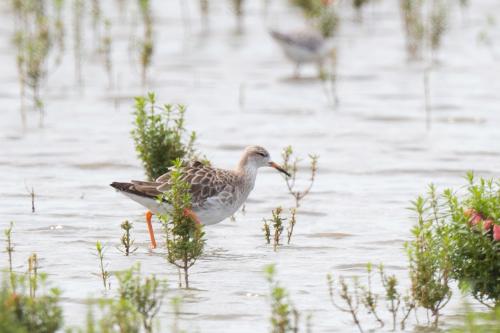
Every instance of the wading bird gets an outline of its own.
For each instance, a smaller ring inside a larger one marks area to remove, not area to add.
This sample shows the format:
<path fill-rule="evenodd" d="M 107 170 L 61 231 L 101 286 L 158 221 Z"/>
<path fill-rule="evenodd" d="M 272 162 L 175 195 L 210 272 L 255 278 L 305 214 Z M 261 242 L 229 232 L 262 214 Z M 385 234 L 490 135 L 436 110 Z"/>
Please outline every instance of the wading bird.
<path fill-rule="evenodd" d="M 190 185 L 191 201 L 191 208 L 185 211 L 186 216 L 190 216 L 197 222 L 206 225 L 216 224 L 231 216 L 243 205 L 254 186 L 258 169 L 262 167 L 272 167 L 289 176 L 288 172 L 278 165 L 270 160 L 270 155 L 267 150 L 259 146 L 249 146 L 245 150 L 235 170 L 229 170 L 214 168 L 197 161 L 192 162 L 181 169 L 181 179 Z M 168 202 L 158 200 L 159 196 L 168 191 L 171 185 L 169 171 L 152 182 L 145 181 L 113 182 L 111 186 L 123 194 L 147 208 L 146 219 L 151 242 L 151 248 L 157 248 L 151 220 L 153 214 L 166 214 L 171 207 Z"/>
<path fill-rule="evenodd" d="M 312 63 L 316 64 L 321 72 L 325 59 L 332 54 L 334 48 L 334 44 L 333 40 L 324 38 L 319 32 L 307 30 L 287 33 L 271 30 L 270 33 L 274 40 L 279 44 L 287 58 L 293 62 L 296 66 L 294 76 L 299 77 L 300 65 L 308 63 Z"/>

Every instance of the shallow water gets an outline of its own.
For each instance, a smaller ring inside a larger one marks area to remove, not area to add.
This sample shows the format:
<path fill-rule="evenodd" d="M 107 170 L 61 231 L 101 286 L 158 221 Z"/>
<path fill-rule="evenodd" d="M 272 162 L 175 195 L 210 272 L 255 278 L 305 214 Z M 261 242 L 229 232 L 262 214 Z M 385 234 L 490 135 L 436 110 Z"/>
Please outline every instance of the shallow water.
<path fill-rule="evenodd" d="M 382 263 L 407 286 L 406 259 L 402 245 L 410 238 L 409 202 L 432 181 L 441 188 L 462 185 L 465 171 L 471 169 L 483 176 L 499 176 L 500 164 L 500 97 L 499 62 L 476 40 L 488 13 L 499 13 L 500 5 L 496 0 L 475 1 L 465 13 L 453 9 L 449 30 L 431 77 L 432 127 L 426 132 L 421 65 L 407 63 L 398 9 L 393 1 L 386 0 L 367 7 L 362 24 L 356 23 L 351 8 L 343 7 L 343 20 L 339 40 L 339 107 L 332 109 L 320 80 L 314 80 L 315 68 L 304 67 L 302 80 L 291 79 L 293 69 L 265 31 L 268 21 L 284 30 L 300 24 L 300 16 L 282 1 L 269 6 L 267 20 L 260 1 L 248 1 L 243 35 L 235 32 L 236 24 L 225 1 L 214 3 L 207 32 L 203 29 L 195 1 L 188 2 L 189 28 L 184 27 L 178 2 L 155 2 L 155 55 L 147 90 L 141 87 L 138 65 L 128 53 L 129 35 L 136 20 L 135 15 L 118 16 L 111 1 L 104 8 L 113 22 L 114 47 L 113 56 L 117 87 L 108 90 L 106 73 L 95 55 L 91 28 L 85 31 L 84 87 L 80 91 L 75 85 L 72 54 L 67 54 L 62 65 L 49 76 L 46 92 L 46 115 L 43 128 L 38 128 L 38 115 L 28 112 L 28 128 L 22 131 L 14 50 L 10 43 L 12 26 L 7 4 L 1 4 L 0 51 L 0 95 L 2 118 L 0 125 L 0 227 L 5 228 L 10 220 L 15 221 L 15 269 L 23 272 L 26 258 L 35 251 L 41 259 L 42 270 L 50 274 L 50 280 L 63 289 L 66 324 L 77 325 L 83 321 L 86 298 L 102 296 L 100 280 L 92 274 L 98 270 L 94 247 L 96 239 L 107 244 L 106 261 L 111 272 L 128 268 L 133 262 L 141 262 L 143 273 L 166 277 L 175 290 L 178 273 L 165 261 L 163 248 L 150 253 L 142 208 L 111 190 L 108 183 L 144 177 L 130 137 L 133 97 L 154 90 L 159 101 L 188 104 L 187 125 L 198 133 L 198 148 L 218 167 L 234 167 L 242 148 L 250 144 L 263 144 L 279 162 L 281 148 L 291 144 L 299 155 L 320 154 L 318 179 L 310 195 L 302 202 L 292 244 L 275 252 L 265 244 L 261 229 L 263 220 L 277 206 L 291 207 L 293 203 L 280 176 L 271 170 L 262 170 L 243 214 L 206 229 L 207 241 L 206 255 L 192 268 L 192 290 L 170 292 L 184 296 L 182 326 L 190 332 L 264 332 L 268 327 L 268 288 L 261 271 L 266 264 L 277 263 L 278 278 L 289 290 L 294 304 L 304 313 L 312 312 L 313 332 L 356 332 L 348 316 L 333 308 L 328 299 L 325 275 L 329 272 L 346 276 L 363 275 L 365 262 Z M 121 222 L 126 219 L 134 222 L 133 235 L 140 250 L 126 258 L 115 248 L 119 243 Z M 457 291 L 443 318 L 444 328 L 457 321 L 456 314 L 464 311 Z M 26 186 L 34 187 L 36 194 L 36 213 L 32 214 Z M 165 305 L 160 315 L 163 325 L 170 324 L 171 309 Z M 0 262 L 6 263 L 6 254 L 1 253 Z M 366 328 L 377 326 L 370 321 Z"/>

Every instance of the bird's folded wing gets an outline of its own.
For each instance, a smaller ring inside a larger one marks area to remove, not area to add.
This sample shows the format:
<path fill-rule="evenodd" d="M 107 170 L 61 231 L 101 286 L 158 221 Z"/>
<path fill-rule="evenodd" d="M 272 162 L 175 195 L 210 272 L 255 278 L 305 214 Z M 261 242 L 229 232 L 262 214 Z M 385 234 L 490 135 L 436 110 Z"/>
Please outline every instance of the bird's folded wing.
<path fill-rule="evenodd" d="M 202 205 L 208 198 L 217 196 L 223 192 L 228 192 L 228 194 L 232 194 L 234 190 L 234 184 L 236 180 L 236 176 L 230 171 L 212 168 L 210 167 L 197 164 L 198 165 L 182 168 L 180 180 L 187 182 L 190 186 L 191 198 L 193 206 Z M 157 191 L 162 192 L 168 191 L 172 185 L 168 173 L 159 177 L 156 181 L 161 184 L 155 188 Z"/>
<path fill-rule="evenodd" d="M 160 183 L 152 182 L 140 181 L 132 180 L 132 183 L 135 190 L 145 196 L 154 197 L 158 197 L 156 196 L 163 194 L 156 188 L 161 185 Z"/>

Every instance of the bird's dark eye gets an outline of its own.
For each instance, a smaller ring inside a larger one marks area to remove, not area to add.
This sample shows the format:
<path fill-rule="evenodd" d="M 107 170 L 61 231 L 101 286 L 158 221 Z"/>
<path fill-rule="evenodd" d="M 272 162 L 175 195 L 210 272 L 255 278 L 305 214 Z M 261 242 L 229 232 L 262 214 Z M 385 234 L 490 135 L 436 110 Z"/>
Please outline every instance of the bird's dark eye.
<path fill-rule="evenodd" d="M 266 154 L 261 152 L 256 152 L 257 154 L 263 157 L 266 157 Z"/>

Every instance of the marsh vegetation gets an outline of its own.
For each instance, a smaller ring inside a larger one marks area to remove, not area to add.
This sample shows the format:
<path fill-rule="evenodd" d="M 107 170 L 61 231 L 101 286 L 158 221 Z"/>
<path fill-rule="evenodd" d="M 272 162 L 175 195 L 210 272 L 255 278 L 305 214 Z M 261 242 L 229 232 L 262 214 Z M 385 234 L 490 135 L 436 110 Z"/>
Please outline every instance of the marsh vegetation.
<path fill-rule="evenodd" d="M 368 1 L 282 0 L 278 1 L 14 0 L 0 4 L 2 22 L 0 63 L 2 112 L 0 127 L 1 226 L 4 243 L 0 259 L 3 269 L 0 291 L 0 331 L 11 332 L 190 332 L 277 332 L 382 331 L 449 332 L 490 332 L 498 327 L 499 288 L 500 204 L 498 173 L 498 113 L 498 26 L 494 19 L 500 8 L 497 1 L 387 0 Z M 178 175 L 184 164 L 202 156 L 205 163 L 226 168 L 233 167 L 243 146 L 261 143 L 292 176 L 288 179 L 262 169 L 243 213 L 233 221 L 206 227 L 197 224 L 191 213 L 189 187 Z M 158 249 L 148 249 L 142 208 L 110 192 L 109 181 L 147 178 L 152 180 L 172 169 L 172 188 L 160 199 L 173 203 L 172 213 L 157 217 L 163 227 Z M 293 68 L 268 34 L 276 25 L 286 32 L 312 30 L 333 45 L 330 53 L 320 64 L 305 64 L 300 77 L 288 77 Z"/>

